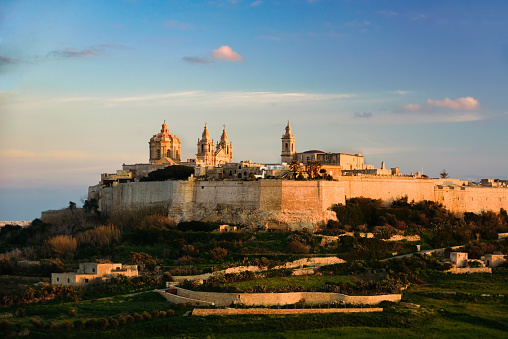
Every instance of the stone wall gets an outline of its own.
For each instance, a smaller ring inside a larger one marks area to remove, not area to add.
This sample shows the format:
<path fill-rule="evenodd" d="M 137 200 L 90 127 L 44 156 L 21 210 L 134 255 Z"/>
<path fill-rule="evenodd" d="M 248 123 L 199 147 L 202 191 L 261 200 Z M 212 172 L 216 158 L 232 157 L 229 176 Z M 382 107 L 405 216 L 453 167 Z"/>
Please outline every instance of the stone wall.
<path fill-rule="evenodd" d="M 250 315 L 254 314 L 258 315 L 260 314 L 267 315 L 305 314 L 314 313 L 359 313 L 382 312 L 384 308 L 325 308 L 303 309 L 277 309 L 255 308 L 243 309 L 228 308 L 224 309 L 195 309 L 191 312 L 193 316 L 225 315 Z"/>
<path fill-rule="evenodd" d="M 437 179 L 402 177 L 384 177 L 366 176 L 350 177 L 346 176 L 337 181 L 302 181 L 280 180 L 240 181 L 186 181 L 140 182 L 120 184 L 115 187 L 102 188 L 99 193 L 100 197 L 100 210 L 106 214 L 118 209 L 135 208 L 158 205 L 168 208 L 168 213 L 176 222 L 196 220 L 246 225 L 254 228 L 263 227 L 267 224 L 287 225 L 291 229 L 312 228 L 336 217 L 329 209 L 333 204 L 344 204 L 346 198 L 363 197 L 383 200 L 388 204 L 398 198 L 407 196 L 409 201 L 431 200 L 439 202 L 453 212 L 479 212 L 483 210 L 493 210 L 498 212 L 501 207 L 508 211 L 508 188 L 495 188 L 456 186 L 441 186 L 448 183 Z"/>
<path fill-rule="evenodd" d="M 212 303 L 216 306 L 229 306 L 235 304 L 239 304 L 249 306 L 263 306 L 268 307 L 272 306 L 294 304 L 300 302 L 310 305 L 330 304 L 337 303 L 373 305 L 385 301 L 397 302 L 401 300 L 401 295 L 397 294 L 368 296 L 350 296 L 338 293 L 316 292 L 300 292 L 278 293 L 227 293 L 207 292 L 193 291 L 171 286 L 171 290 L 176 290 L 177 296 L 200 301 L 204 301 Z"/>

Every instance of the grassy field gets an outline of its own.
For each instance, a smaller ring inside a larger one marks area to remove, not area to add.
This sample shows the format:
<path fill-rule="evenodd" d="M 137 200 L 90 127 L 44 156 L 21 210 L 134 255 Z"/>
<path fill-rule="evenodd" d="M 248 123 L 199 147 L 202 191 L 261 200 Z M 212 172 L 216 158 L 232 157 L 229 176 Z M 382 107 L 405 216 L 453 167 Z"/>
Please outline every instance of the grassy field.
<path fill-rule="evenodd" d="M 289 277 L 276 277 L 237 282 L 225 284 L 236 286 L 242 291 L 256 286 L 266 286 L 274 289 L 283 286 L 302 286 L 308 289 L 322 287 L 327 282 L 332 282 L 336 283 L 343 282 L 353 282 L 353 277 L 349 276 L 293 276 Z"/>
<path fill-rule="evenodd" d="M 330 338 L 340 336 L 351 338 L 454 338 L 508 338 L 508 293 L 507 274 L 503 271 L 498 271 L 491 275 L 454 275 L 438 273 L 429 274 L 424 283 L 412 286 L 403 293 L 403 301 L 421 305 L 415 308 L 397 304 L 385 303 L 380 305 L 386 309 L 383 313 L 360 314 L 317 314 L 276 316 L 258 315 L 195 317 L 182 315 L 193 308 L 171 306 L 157 293 L 148 292 L 132 296 L 120 296 L 108 299 L 67 303 L 55 301 L 44 304 L 34 304 L 10 308 L 3 311 L 13 313 L 24 308 L 24 315 L 8 319 L 10 323 L 9 329 L 0 333 L 0 337 L 27 327 L 31 332 L 30 337 L 41 338 L 64 337 L 87 338 L 91 336 L 98 338 L 239 338 Z M 116 328 L 72 330 L 48 328 L 35 328 L 29 320 L 38 317 L 46 324 L 81 319 L 117 317 L 122 314 L 128 314 L 167 310 L 174 307 L 174 316 L 139 321 Z M 314 277 L 273 278 L 237 283 L 245 288 L 250 283 L 278 286 L 292 284 L 316 286 L 327 281 L 350 281 L 351 276 L 318 276 Z"/>

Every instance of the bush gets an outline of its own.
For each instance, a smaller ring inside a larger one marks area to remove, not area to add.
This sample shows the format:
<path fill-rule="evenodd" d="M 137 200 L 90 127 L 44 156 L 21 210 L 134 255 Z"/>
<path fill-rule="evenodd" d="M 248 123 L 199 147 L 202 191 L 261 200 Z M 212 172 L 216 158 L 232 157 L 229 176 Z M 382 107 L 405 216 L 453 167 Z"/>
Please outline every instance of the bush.
<path fill-rule="evenodd" d="M 30 319 L 30 322 L 33 326 L 37 328 L 41 328 L 43 327 L 43 323 L 39 317 L 34 317 Z"/>
<path fill-rule="evenodd" d="M 114 329 L 118 327 L 119 325 L 119 321 L 115 320 L 117 319 L 111 318 L 110 317 L 109 322 L 110 327 Z"/>
<path fill-rule="evenodd" d="M 84 323 L 82 319 L 77 319 L 73 322 L 74 328 L 76 328 L 78 330 L 82 330 L 84 326 Z"/>
<path fill-rule="evenodd" d="M 136 319 L 134 319 L 136 318 L 130 315 L 129 314 L 126 318 L 127 322 L 130 324 L 134 323 Z"/>
<path fill-rule="evenodd" d="M 77 248 L 77 241 L 74 237 L 67 235 L 59 235 L 51 238 L 46 241 L 51 251 L 57 256 L 62 257 L 69 253 L 74 253 Z"/>
<path fill-rule="evenodd" d="M 159 314 L 160 317 L 166 317 L 166 313 L 167 315 L 166 311 L 160 311 Z"/>
<path fill-rule="evenodd" d="M 155 310 L 151 312 L 151 314 L 152 318 L 157 319 L 159 317 L 160 313 L 159 311 Z"/>
<path fill-rule="evenodd" d="M 118 321 L 118 325 L 121 326 L 125 326 L 127 322 L 127 317 L 122 317 L 124 316 L 120 317 L 119 317 Z"/>
<path fill-rule="evenodd" d="M 87 320 L 85 323 L 85 327 L 92 330 L 95 329 L 97 323 L 96 319 L 92 319 L 94 318 Z"/>
<path fill-rule="evenodd" d="M 210 255 L 213 260 L 221 260 L 225 257 L 227 256 L 228 252 L 226 249 L 220 247 L 216 247 L 210 251 Z"/>
<path fill-rule="evenodd" d="M 194 174 L 194 168 L 192 167 L 180 165 L 173 165 L 148 173 L 148 175 L 140 179 L 140 181 L 155 181 L 178 180 L 187 180 L 190 176 Z"/>
<path fill-rule="evenodd" d="M 288 245 L 286 248 L 286 251 L 290 253 L 297 254 L 305 254 L 309 253 L 309 248 L 298 240 L 292 240 Z"/>
<path fill-rule="evenodd" d="M 147 311 L 144 311 L 142 314 L 143 320 L 150 320 L 151 318 L 150 312 L 149 314 Z"/>
<path fill-rule="evenodd" d="M 177 229 L 181 231 L 185 231 L 204 232 L 210 232 L 214 231 L 219 228 L 219 225 L 214 223 L 205 222 L 197 221 L 191 221 L 187 222 L 181 222 L 177 225 Z"/>
<path fill-rule="evenodd" d="M 174 312 L 175 313 L 173 309 L 168 309 L 166 312 L 166 316 L 174 316 Z"/>
<path fill-rule="evenodd" d="M 8 330 L 10 326 L 10 322 L 8 320 L 4 319 L 1 321 L 0 322 L 0 330 L 2 331 L 6 331 Z"/>
<path fill-rule="evenodd" d="M 101 318 L 97 320 L 97 322 L 96 326 L 101 330 L 105 330 L 108 326 L 108 322 L 105 318 Z"/>
<path fill-rule="evenodd" d="M 70 321 L 66 320 L 65 319 L 62 323 L 62 328 L 66 329 L 64 330 L 70 331 L 72 329 L 72 325 Z"/>
<path fill-rule="evenodd" d="M 138 313 L 134 313 L 134 315 L 133 316 L 136 322 L 139 322 L 143 321 L 144 317 Z"/>

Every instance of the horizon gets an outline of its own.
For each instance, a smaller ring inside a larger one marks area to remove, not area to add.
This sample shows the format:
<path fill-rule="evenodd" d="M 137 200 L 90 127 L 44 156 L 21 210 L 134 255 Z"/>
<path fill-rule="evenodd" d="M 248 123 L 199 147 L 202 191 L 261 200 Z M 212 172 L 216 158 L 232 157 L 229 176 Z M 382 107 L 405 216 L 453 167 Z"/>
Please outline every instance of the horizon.
<path fill-rule="evenodd" d="M 419 171 L 436 178 L 444 168 L 452 178 L 478 182 L 481 178 L 508 179 L 508 137 L 505 131 L 508 121 L 508 30 L 508 3 L 393 1 L 389 3 L 362 1 L 220 1 L 192 4 L 175 1 L 74 1 L 69 3 L 7 0 L 0 4 L 0 154 L 0 219 L 13 221 L 38 219 L 41 211 L 66 207 L 71 200 L 80 205 L 88 187 L 99 183 L 101 173 L 112 173 L 125 164 L 148 163 L 148 139 L 159 131 L 163 120 L 182 143 L 182 161 L 195 157 L 197 141 L 206 122 L 212 138 L 218 141 L 224 124 L 233 147 L 234 162 L 249 160 L 259 163 L 280 163 L 280 139 L 290 119 L 298 153 L 315 148 L 327 152 L 362 154 L 367 165 L 397 167 L 405 174 Z"/>

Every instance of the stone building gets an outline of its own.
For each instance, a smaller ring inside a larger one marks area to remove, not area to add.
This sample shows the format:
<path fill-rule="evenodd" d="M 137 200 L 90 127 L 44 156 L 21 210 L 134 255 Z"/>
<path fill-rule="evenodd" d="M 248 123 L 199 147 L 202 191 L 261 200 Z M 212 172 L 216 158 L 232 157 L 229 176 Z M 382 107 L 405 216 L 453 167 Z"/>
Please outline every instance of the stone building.
<path fill-rule="evenodd" d="M 116 276 L 121 275 L 129 277 L 138 276 L 138 270 L 136 265 L 124 265 L 123 268 L 121 263 L 80 263 L 79 268 L 76 272 L 58 273 L 51 273 L 51 283 L 55 285 L 62 285 L 77 286 L 87 284 L 93 282 L 99 282 L 106 281 Z"/>
<path fill-rule="evenodd" d="M 225 126 L 219 142 L 218 141 L 215 148 L 214 145 L 214 140 L 210 138 L 210 136 L 207 125 L 205 125 L 201 139 L 198 138 L 196 158 L 196 165 L 207 166 L 221 166 L 224 164 L 232 162 L 233 156 L 233 149 L 232 142 L 229 142 Z"/>
<path fill-rule="evenodd" d="M 164 122 L 161 129 L 160 133 L 155 135 L 151 138 L 149 142 L 150 156 L 149 162 L 157 164 L 166 163 L 169 165 L 179 164 L 180 160 L 181 143 L 178 137 L 170 133 L 169 132 L 167 124 Z"/>
<path fill-rule="evenodd" d="M 462 252 L 450 252 L 450 260 L 452 264 L 456 265 L 457 268 L 466 267 L 468 266 L 468 253 Z"/>

